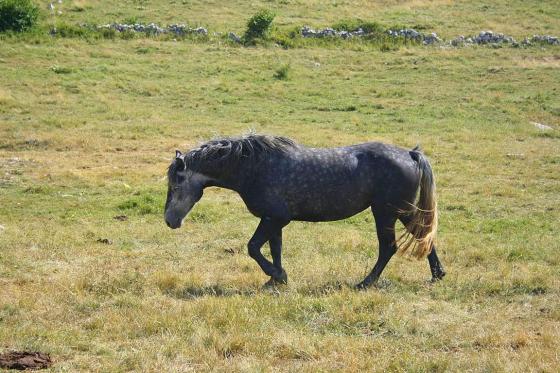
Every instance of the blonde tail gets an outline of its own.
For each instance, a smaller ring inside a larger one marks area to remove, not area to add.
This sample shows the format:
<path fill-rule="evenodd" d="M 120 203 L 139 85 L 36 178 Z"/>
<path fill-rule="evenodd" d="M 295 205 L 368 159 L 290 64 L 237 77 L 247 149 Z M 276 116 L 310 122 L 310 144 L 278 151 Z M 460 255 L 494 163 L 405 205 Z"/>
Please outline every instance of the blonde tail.
<path fill-rule="evenodd" d="M 403 254 L 407 253 L 419 259 L 426 257 L 431 251 L 435 240 L 438 223 L 436 192 L 436 188 L 435 181 L 430 163 L 416 147 L 410 153 L 411 157 L 417 162 L 420 173 L 419 196 L 417 204 L 412 206 L 412 218 L 406 226 L 406 232 L 401 235 L 397 241 L 398 253 Z"/>

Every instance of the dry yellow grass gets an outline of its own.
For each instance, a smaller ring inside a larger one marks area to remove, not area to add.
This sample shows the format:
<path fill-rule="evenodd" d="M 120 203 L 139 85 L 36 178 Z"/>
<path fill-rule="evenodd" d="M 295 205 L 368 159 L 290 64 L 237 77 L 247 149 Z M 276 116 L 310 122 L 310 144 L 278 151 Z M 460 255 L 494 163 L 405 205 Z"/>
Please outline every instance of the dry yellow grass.
<path fill-rule="evenodd" d="M 33 349 L 50 353 L 56 359 L 52 371 L 508 371 L 557 371 L 559 364 L 560 292 L 558 244 L 560 158 L 557 48 L 488 48 L 442 49 L 411 47 L 389 52 L 313 47 L 304 49 L 240 48 L 214 43 L 174 42 L 148 39 L 105 41 L 58 39 L 36 43 L 11 38 L 0 42 L 0 285 L 0 349 Z M 340 223 L 292 223 L 285 230 L 285 264 L 291 283 L 275 291 L 260 289 L 266 278 L 246 253 L 246 243 L 257 224 L 237 195 L 220 189 L 208 190 L 180 231 L 169 231 L 162 219 L 166 169 L 176 147 L 185 150 L 215 135 L 237 135 L 251 130 L 288 136 L 311 146 L 335 146 L 377 139 L 408 147 L 421 143 L 432 163 L 437 178 L 440 214 L 439 245 L 448 276 L 440 283 L 430 284 L 428 263 L 398 256 L 391 260 L 378 287 L 360 293 L 351 289 L 372 268 L 378 251 L 372 217 L 367 212 Z M 481 3 L 397 2 L 384 3 L 340 2 L 342 14 L 354 14 L 359 9 L 400 8 L 481 7 Z M 330 4 L 289 1 L 283 6 L 325 25 L 337 18 L 337 8 Z M 224 7 L 224 27 L 242 25 L 244 20 L 232 6 L 192 1 L 189 9 Z M 102 12 L 121 12 L 152 3 L 110 4 Z M 289 80 L 273 79 L 277 67 L 290 64 Z M 518 31 L 531 19 L 550 16 L 536 11 L 510 28 Z M 555 129 L 543 133 L 530 122 L 546 123 Z M 512 7 L 513 20 L 526 10 L 526 4 Z M 325 16 L 311 11 L 321 6 L 329 10 Z M 393 16 L 408 23 L 407 13 Z M 127 221 L 113 219 L 126 214 Z M 244 3 L 239 12 L 251 7 Z"/>

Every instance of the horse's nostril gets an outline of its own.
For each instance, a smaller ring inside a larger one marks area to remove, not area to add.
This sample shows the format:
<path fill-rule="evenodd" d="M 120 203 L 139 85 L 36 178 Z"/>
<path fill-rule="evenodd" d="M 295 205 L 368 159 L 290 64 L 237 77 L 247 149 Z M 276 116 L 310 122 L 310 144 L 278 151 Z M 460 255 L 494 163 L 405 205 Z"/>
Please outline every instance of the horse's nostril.
<path fill-rule="evenodd" d="M 166 220 L 165 221 L 167 226 L 171 228 L 171 227 L 170 223 Z"/>

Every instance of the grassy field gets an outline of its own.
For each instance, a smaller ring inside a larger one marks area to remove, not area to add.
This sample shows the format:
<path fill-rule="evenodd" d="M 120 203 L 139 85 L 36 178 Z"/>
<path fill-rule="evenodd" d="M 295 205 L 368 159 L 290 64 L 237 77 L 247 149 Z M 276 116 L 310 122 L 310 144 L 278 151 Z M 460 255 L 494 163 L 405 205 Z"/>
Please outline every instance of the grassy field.
<path fill-rule="evenodd" d="M 560 47 L 502 48 L 450 48 L 402 46 L 386 52 L 365 44 L 310 45 L 304 48 L 238 47 L 217 40 L 177 41 L 148 38 L 104 40 L 23 36 L 0 38 L 0 351 L 28 349 L 49 352 L 55 361 L 52 371 L 447 371 L 557 371 L 560 364 L 560 222 Z M 176 149 L 186 150 L 218 135 L 238 135 L 251 131 L 288 136 L 308 146 L 333 146 L 378 140 L 410 148 L 420 143 L 431 160 L 437 178 L 440 211 L 439 252 L 448 275 L 442 282 L 430 284 L 428 263 L 394 256 L 377 287 L 359 293 L 351 288 L 370 271 L 378 254 L 372 216 L 367 211 L 347 220 L 329 223 L 291 223 L 284 231 L 284 263 L 291 283 L 274 291 L 260 288 L 267 279 L 246 252 L 246 244 L 258 223 L 232 191 L 209 189 L 179 231 L 169 230 L 163 222 L 166 169 Z M 170 23 L 187 21 L 217 30 L 242 32 L 247 18 L 262 6 L 277 11 L 276 27 L 288 29 L 306 24 L 322 28 L 342 19 L 359 18 L 390 24 L 419 25 L 447 37 L 490 29 L 520 38 L 534 33 L 560 35 L 560 12 L 555 1 L 530 2 L 380 1 L 295 1 L 229 3 L 218 1 L 65 1 L 57 21 L 108 23 L 133 17 L 146 22 Z M 276 72 L 287 65 L 287 80 L 275 79 Z M 531 122 L 548 124 L 553 130 L 540 131 Z M 43 16 L 40 27 L 48 27 L 53 16 Z"/>

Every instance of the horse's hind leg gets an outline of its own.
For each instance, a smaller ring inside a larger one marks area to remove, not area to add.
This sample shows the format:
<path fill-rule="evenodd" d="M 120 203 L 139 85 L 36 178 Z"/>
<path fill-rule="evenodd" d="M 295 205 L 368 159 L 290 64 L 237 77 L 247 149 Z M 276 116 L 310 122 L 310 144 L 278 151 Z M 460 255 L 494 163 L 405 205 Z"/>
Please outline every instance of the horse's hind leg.
<path fill-rule="evenodd" d="M 431 253 L 427 256 L 432 276 L 432 281 L 437 281 L 442 279 L 446 274 L 436 252 L 436 246 L 432 245 Z M 410 217 L 405 215 L 398 218 L 403 224 L 406 227 L 410 221 Z"/>
<path fill-rule="evenodd" d="M 382 272 L 389 261 L 396 251 L 394 226 L 396 221 L 394 214 L 377 212 L 372 209 L 376 224 L 377 233 L 379 244 L 379 252 L 378 259 L 371 272 L 367 275 L 363 281 L 356 286 L 357 288 L 362 289 L 366 288 L 375 283 L 379 278 Z"/>
<path fill-rule="evenodd" d="M 430 267 L 430 268 L 432 275 L 432 281 L 437 281 L 442 279 L 446 274 L 440 262 L 436 252 L 436 246 L 432 244 L 432 249 L 429 255 L 428 256 L 428 260 Z"/>

